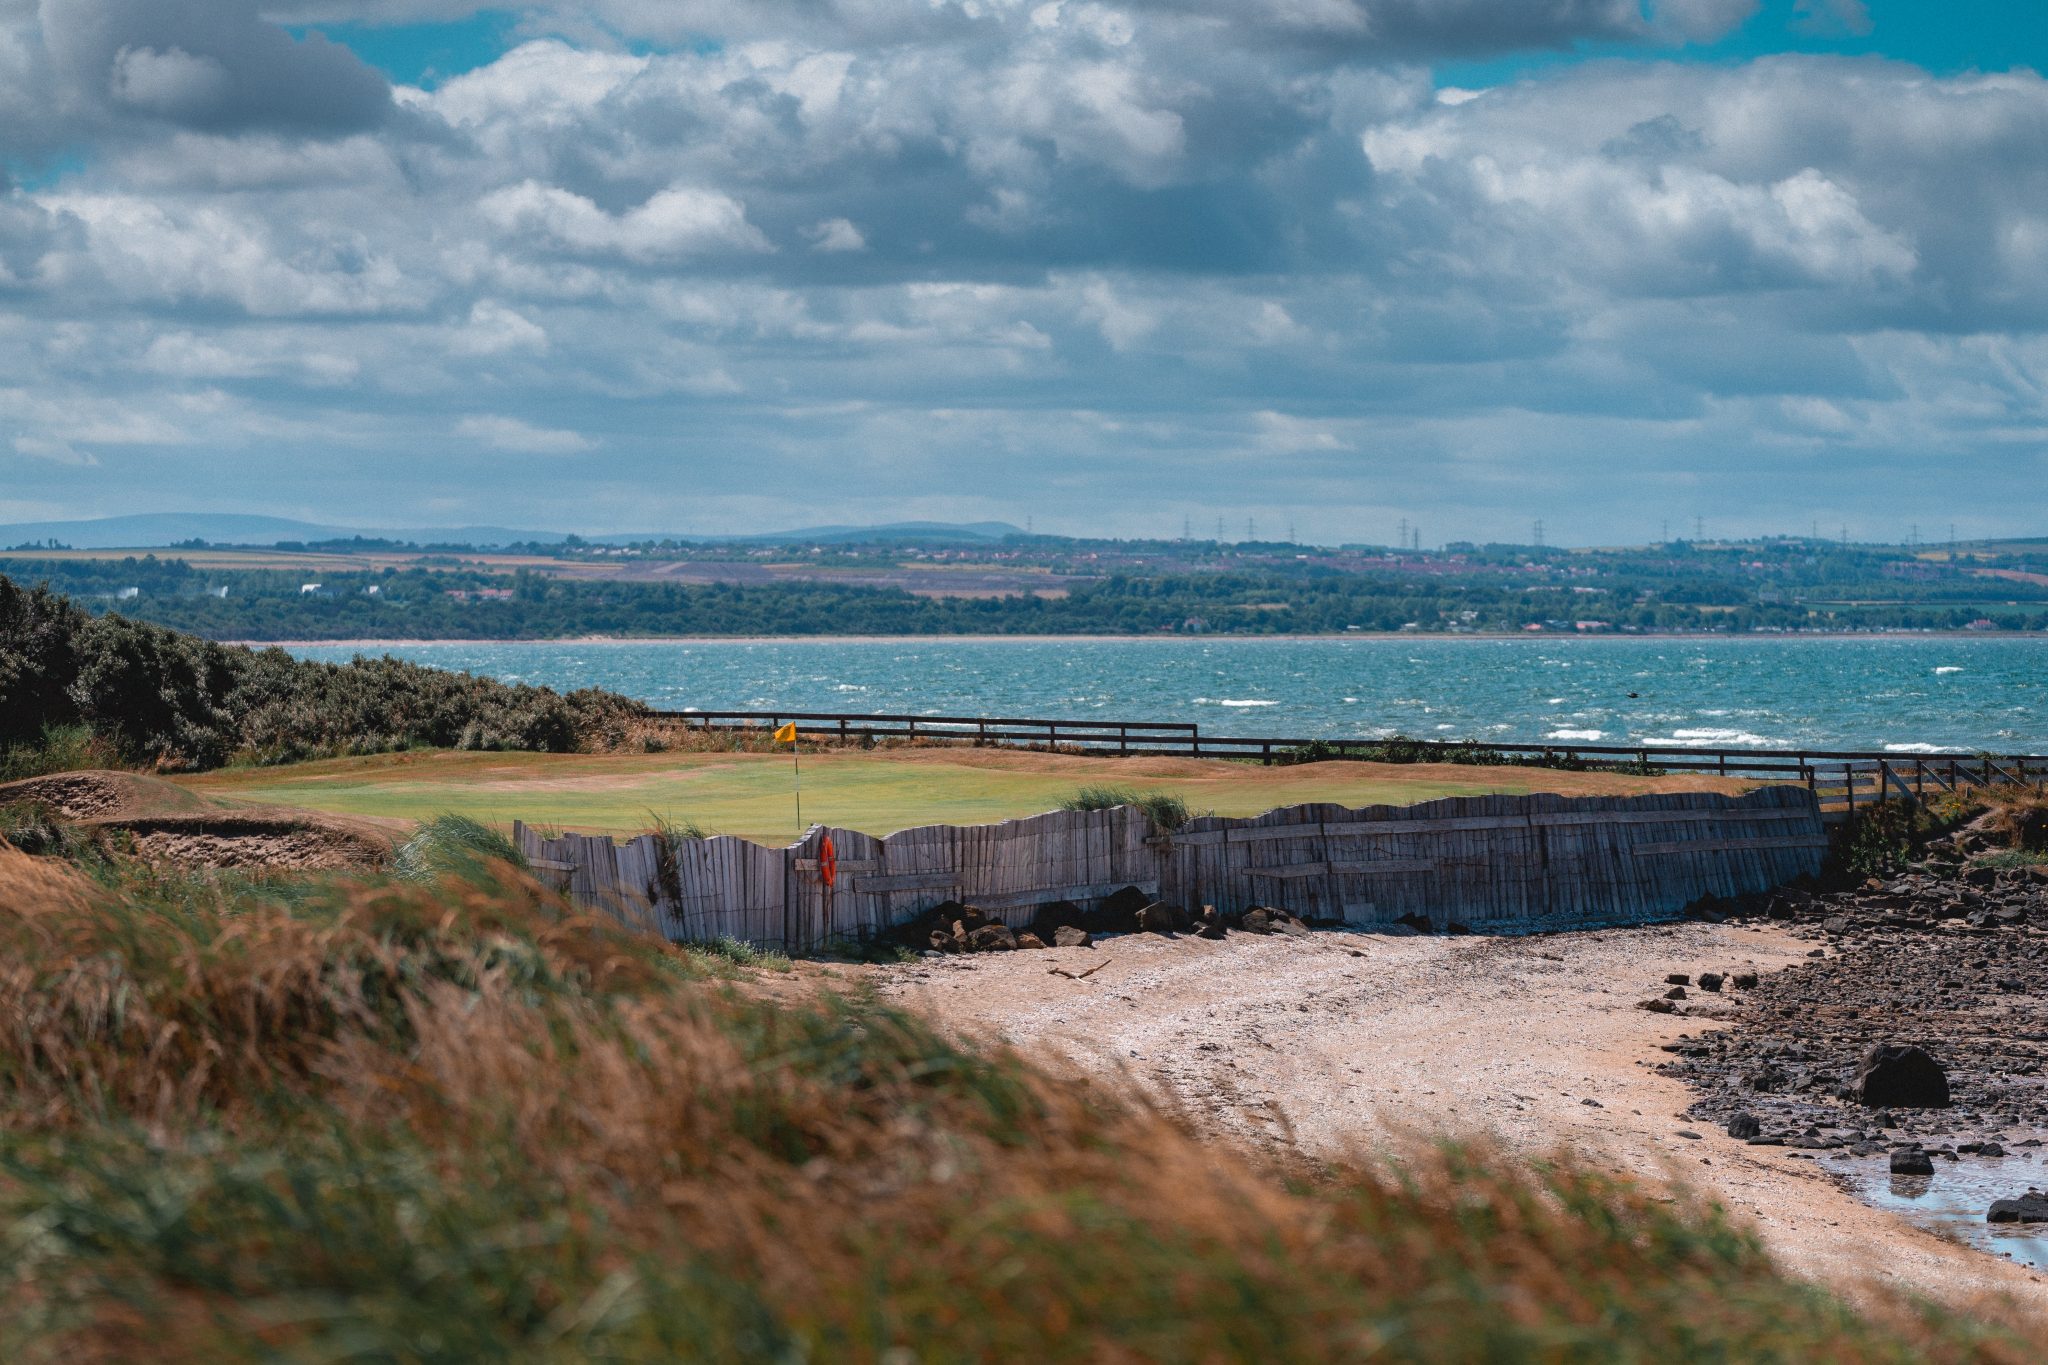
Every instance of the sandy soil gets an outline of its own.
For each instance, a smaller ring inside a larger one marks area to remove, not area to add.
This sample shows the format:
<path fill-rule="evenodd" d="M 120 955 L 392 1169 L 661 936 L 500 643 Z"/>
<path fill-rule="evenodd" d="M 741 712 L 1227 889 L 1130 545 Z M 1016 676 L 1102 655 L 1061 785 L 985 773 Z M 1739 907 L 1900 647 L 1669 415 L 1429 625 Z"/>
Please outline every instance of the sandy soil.
<path fill-rule="evenodd" d="M 1680 1118 L 1691 1097 L 1680 1082 L 1655 1074 L 1660 1045 L 1702 1025 L 1701 1013 L 1668 1017 L 1634 1008 L 1668 972 L 1771 970 L 1805 956 L 1811 945 L 1771 929 L 1683 925 L 1518 938 L 1391 937 L 1321 932 L 1306 940 L 1233 934 L 1226 942 L 1130 935 L 1087 948 L 926 960 L 880 972 L 882 994 L 967 1034 L 1006 1039 L 1041 1062 L 1139 1083 L 1207 1131 L 1257 1149 L 1286 1143 L 1313 1157 L 1344 1158 L 1408 1134 L 1481 1133 L 1531 1155 L 1563 1150 L 1621 1171 L 1688 1182 L 1756 1223 L 1775 1254 L 1791 1269 L 1850 1288 L 1877 1280 L 1957 1304 L 1991 1293 L 2010 1294 L 2032 1312 L 2048 1313 L 2048 1279 L 1949 1242 L 1854 1200 L 1827 1177 L 1824 1163 L 1778 1148 L 1753 1148 Z M 1051 973 L 1055 966 L 1074 973 L 1108 962 L 1085 982 Z"/>
<path fill-rule="evenodd" d="M 256 805 L 221 806 L 164 779 L 142 774 L 105 770 L 86 770 L 0 784 L 0 804 L 26 799 L 46 803 L 66 819 L 91 828 L 132 833 L 135 851 L 150 862 L 206 867 L 325 870 L 372 868 L 386 861 L 397 838 L 411 823 Z"/>

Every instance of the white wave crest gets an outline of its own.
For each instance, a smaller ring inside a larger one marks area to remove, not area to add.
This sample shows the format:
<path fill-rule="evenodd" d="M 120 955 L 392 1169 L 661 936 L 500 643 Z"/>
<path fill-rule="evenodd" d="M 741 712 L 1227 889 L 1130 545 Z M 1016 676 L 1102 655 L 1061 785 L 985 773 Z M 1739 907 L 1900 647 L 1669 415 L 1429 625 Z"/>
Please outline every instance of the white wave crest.
<path fill-rule="evenodd" d="M 1546 738 L 1561 740 L 1597 741 L 1605 737 L 1605 732 L 1598 729 L 1557 729 L 1546 733 Z"/>
<path fill-rule="evenodd" d="M 1711 748 L 1720 747 L 1769 748 L 1789 747 L 1787 741 L 1775 739 L 1744 730 L 1727 728 L 1678 728 L 1668 738 L 1653 738 L 1647 742 L 1653 747 L 1658 746 Z"/>
<path fill-rule="evenodd" d="M 1964 671 L 1962 666 L 1937 666 L 1932 670 L 1935 675 L 1943 675 L 1957 673 Z"/>
<path fill-rule="evenodd" d="M 1883 746 L 1886 752 L 1905 753 L 1918 753 L 1922 754 L 1942 752 L 1941 746 L 1924 742 L 1909 742 L 1905 743 L 1888 743 Z"/>
<path fill-rule="evenodd" d="M 1203 697 L 1193 698 L 1194 704 L 1214 705 L 1233 708 L 1255 708 L 1276 706 L 1280 704 L 1277 700 L 1245 699 L 1214 699 Z"/>

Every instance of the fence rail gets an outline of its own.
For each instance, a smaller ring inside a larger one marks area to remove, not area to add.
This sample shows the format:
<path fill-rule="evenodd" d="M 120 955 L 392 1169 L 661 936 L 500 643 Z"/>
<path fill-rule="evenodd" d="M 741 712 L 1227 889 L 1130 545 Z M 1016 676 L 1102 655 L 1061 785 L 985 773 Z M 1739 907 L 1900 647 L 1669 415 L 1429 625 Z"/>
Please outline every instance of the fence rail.
<path fill-rule="evenodd" d="M 1919 754 L 1890 751 L 1776 749 L 1540 742 L 1536 743 L 1402 740 L 1403 746 L 1451 761 L 1484 753 L 1526 761 L 1579 761 L 1592 766 L 1631 767 L 1796 783 L 1814 793 L 1825 813 L 1838 819 L 1894 797 L 1918 800 L 1971 787 L 2048 782 L 2048 756 L 1949 752 Z M 1335 756 L 1368 755 L 1389 741 L 1369 738 L 1238 736 L 1203 733 L 1197 723 L 752 710 L 702 711 L 649 710 L 649 715 L 708 731 L 745 732 L 795 723 L 804 739 L 842 742 L 904 740 L 1060 750 L 1124 756 L 1183 756 L 1283 762 L 1306 750 Z"/>

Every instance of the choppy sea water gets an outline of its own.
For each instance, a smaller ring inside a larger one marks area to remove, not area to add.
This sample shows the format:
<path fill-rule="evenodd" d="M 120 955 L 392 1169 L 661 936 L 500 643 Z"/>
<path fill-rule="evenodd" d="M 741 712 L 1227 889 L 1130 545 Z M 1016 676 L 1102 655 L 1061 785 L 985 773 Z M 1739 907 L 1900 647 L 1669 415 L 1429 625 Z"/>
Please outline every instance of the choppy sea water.
<path fill-rule="evenodd" d="M 556 688 L 603 686 L 663 708 L 798 710 L 1199 722 L 1207 733 L 1293 737 L 1410 737 L 1757 747 L 2048 752 L 2048 639 L 1925 637 L 1735 639 L 928 639 L 425 644 L 293 647 L 300 657 L 345 660 L 363 651 Z"/>

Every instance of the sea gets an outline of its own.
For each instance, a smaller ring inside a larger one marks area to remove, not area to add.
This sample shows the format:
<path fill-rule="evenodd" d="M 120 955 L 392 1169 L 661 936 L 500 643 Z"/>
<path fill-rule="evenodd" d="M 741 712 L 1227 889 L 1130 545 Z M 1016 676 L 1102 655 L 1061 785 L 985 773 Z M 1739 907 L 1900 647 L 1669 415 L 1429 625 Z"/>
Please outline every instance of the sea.
<path fill-rule="evenodd" d="M 299 657 L 343 661 L 360 654 L 388 654 L 429 665 L 561 689 L 592 686 L 615 690 L 662 709 L 811 711 L 1196 722 L 1209 734 L 1279 737 L 1405 737 L 1529 742 L 1547 740 L 1668 746 L 2048 753 L 2048 638 L 1884 637 L 1428 638 L 921 638 L 346 644 L 290 646 Z"/>

